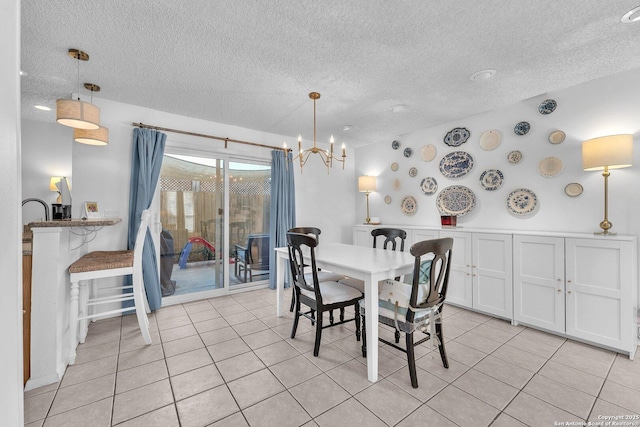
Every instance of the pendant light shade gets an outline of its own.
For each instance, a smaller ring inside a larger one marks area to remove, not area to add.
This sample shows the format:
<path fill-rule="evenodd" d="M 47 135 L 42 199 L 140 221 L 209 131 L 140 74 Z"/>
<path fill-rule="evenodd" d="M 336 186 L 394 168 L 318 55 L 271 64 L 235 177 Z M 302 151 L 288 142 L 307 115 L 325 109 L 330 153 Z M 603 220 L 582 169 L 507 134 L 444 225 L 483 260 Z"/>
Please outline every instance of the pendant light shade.
<path fill-rule="evenodd" d="M 100 126 L 99 128 L 94 130 L 86 129 L 80 129 L 78 128 L 74 129 L 74 140 L 79 143 L 90 145 L 108 145 L 108 128 Z"/>
<path fill-rule="evenodd" d="M 56 101 L 57 111 L 57 122 L 63 125 L 79 129 L 97 130 L 99 128 L 100 118 L 100 112 L 99 107 L 89 103 L 78 100 L 68 99 L 59 99 Z"/>

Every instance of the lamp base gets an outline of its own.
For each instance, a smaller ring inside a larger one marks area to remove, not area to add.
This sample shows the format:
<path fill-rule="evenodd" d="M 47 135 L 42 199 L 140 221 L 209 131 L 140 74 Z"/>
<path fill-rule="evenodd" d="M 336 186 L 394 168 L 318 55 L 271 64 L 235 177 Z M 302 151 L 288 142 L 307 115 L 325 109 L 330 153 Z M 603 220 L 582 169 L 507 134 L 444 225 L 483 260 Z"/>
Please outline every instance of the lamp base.
<path fill-rule="evenodd" d="M 617 232 L 601 231 L 597 232 L 594 232 L 594 235 L 613 236 L 617 235 Z"/>

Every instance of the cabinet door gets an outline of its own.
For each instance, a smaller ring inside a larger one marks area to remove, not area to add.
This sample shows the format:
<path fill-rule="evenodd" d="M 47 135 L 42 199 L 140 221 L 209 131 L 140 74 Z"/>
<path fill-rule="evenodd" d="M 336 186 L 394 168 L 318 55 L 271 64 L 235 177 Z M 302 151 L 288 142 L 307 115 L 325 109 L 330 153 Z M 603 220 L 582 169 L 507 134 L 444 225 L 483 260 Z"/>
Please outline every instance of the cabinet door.
<path fill-rule="evenodd" d="M 439 234 L 438 230 L 413 229 L 411 234 L 411 238 L 410 242 L 409 247 L 414 244 L 422 241 L 435 239 L 439 238 Z"/>
<path fill-rule="evenodd" d="M 355 246 L 368 247 L 372 246 L 372 240 L 371 233 L 372 227 L 355 226 L 353 230 L 353 243 Z"/>
<path fill-rule="evenodd" d="M 564 254 L 564 239 L 562 238 L 515 235 L 513 239 L 514 250 L 513 263 L 514 320 L 560 333 L 565 333 Z"/>
<path fill-rule="evenodd" d="M 635 347 L 634 333 L 635 327 L 634 323 L 635 315 L 633 308 L 636 296 L 631 288 L 638 285 L 633 283 L 634 270 L 633 257 L 634 250 L 631 242 L 595 239 L 566 239 L 566 331 L 568 335 L 631 352 Z"/>
<path fill-rule="evenodd" d="M 472 238 L 472 257 L 473 307 L 484 312 L 512 320 L 513 314 L 512 252 L 512 235 L 473 233 Z"/>
<path fill-rule="evenodd" d="M 442 238 L 451 236 L 454 240 L 452 252 L 450 276 L 446 299 L 449 302 L 458 305 L 471 308 L 473 303 L 472 292 L 471 261 L 472 261 L 471 250 L 472 246 L 471 237 L 471 233 L 458 232 L 456 231 L 443 230 L 439 233 Z"/>

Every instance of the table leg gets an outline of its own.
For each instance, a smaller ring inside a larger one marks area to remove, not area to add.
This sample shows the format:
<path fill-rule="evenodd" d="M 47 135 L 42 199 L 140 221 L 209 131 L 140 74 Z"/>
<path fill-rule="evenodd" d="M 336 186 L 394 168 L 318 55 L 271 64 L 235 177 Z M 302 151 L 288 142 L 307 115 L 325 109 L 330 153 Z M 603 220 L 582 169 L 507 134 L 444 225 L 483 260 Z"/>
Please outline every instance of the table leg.
<path fill-rule="evenodd" d="M 369 381 L 374 382 L 378 380 L 378 294 L 378 282 L 374 277 L 370 276 L 365 278 L 364 282 L 365 296 L 365 309 L 367 344 L 367 359 L 368 377 Z"/>
<path fill-rule="evenodd" d="M 276 288 L 277 296 L 276 313 L 278 317 L 282 317 L 283 302 L 284 292 L 284 286 L 286 267 L 286 262 L 288 258 L 284 254 L 280 252 L 276 252 L 277 261 L 276 264 Z"/>

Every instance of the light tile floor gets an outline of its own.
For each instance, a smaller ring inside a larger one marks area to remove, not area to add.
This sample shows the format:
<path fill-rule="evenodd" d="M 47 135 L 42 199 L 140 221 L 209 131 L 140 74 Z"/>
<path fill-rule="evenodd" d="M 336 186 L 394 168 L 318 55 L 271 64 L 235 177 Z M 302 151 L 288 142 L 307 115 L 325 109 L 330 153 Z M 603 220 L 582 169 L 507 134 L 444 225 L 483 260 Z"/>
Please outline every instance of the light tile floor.
<path fill-rule="evenodd" d="M 426 343 L 417 351 L 419 389 L 411 388 L 404 354 L 381 344 L 380 349 L 380 380 L 374 384 L 367 381 L 366 366 L 353 332 L 353 323 L 324 330 L 319 358 L 312 357 L 313 331 L 308 321 L 301 321 L 296 339 L 289 339 L 292 316 L 275 317 L 275 291 L 261 290 L 162 308 L 151 317 L 153 345 L 144 347 L 134 315 L 92 323 L 86 342 L 78 347 L 76 364 L 69 367 L 61 383 L 25 392 L 25 421 L 28 426 L 241 426 L 510 426 L 553 426 L 557 423 L 603 421 L 602 416 L 621 416 L 633 425 L 639 426 L 640 402 L 640 361 L 630 361 L 628 357 L 520 326 L 514 327 L 505 321 L 450 306 L 445 308 L 444 330 L 450 366 L 444 370 L 438 353 Z M 385 328 L 380 335 L 393 336 Z"/>

